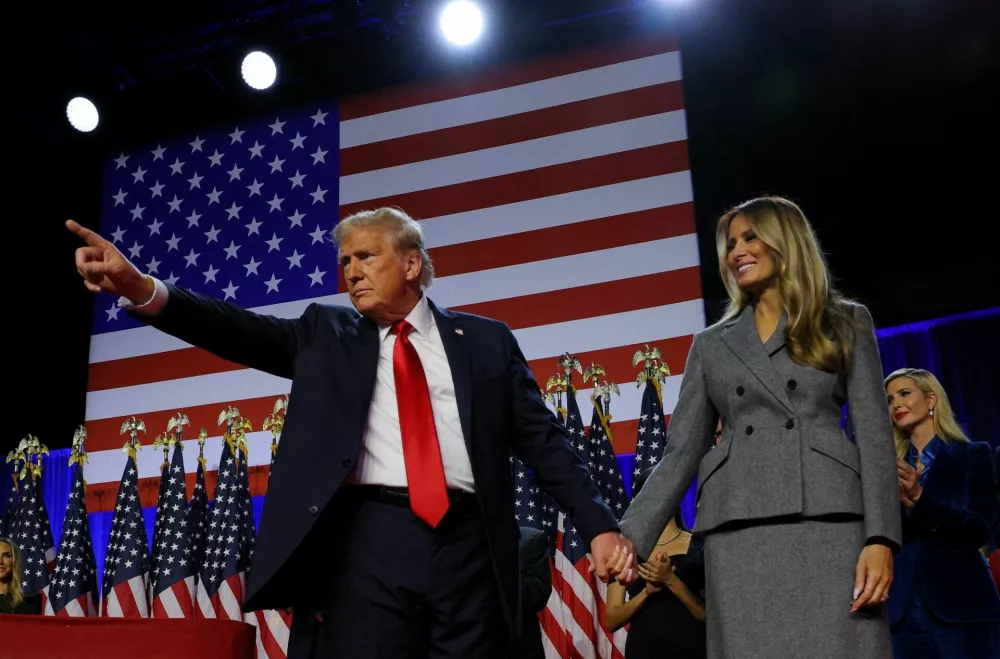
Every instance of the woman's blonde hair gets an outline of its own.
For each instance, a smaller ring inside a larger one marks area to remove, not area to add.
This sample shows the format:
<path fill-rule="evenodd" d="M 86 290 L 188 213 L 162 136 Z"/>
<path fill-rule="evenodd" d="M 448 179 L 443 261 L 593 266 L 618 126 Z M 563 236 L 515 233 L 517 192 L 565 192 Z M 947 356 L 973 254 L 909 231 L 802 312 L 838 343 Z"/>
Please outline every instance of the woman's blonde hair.
<path fill-rule="evenodd" d="M 968 438 L 955 418 L 954 414 L 945 390 L 936 376 L 927 370 L 915 368 L 902 368 L 895 371 L 885 378 L 884 383 L 885 388 L 894 380 L 905 377 L 911 379 L 926 398 L 932 394 L 936 397 L 932 418 L 935 434 L 945 442 L 969 442 Z M 893 427 L 897 456 L 904 459 L 910 447 L 910 435 L 893 422 Z"/>
<path fill-rule="evenodd" d="M 12 576 L 7 592 L 11 597 L 13 606 L 19 605 L 24 599 L 23 588 L 22 584 L 24 579 L 21 557 L 18 547 L 10 538 L 4 537 L 0 537 L 0 544 L 7 544 L 11 549 L 13 561 L 12 566 Z"/>
<path fill-rule="evenodd" d="M 760 240 L 775 253 L 780 300 L 788 318 L 785 332 L 789 355 L 796 363 L 835 373 L 844 372 L 849 369 L 852 355 L 852 331 L 858 327 L 848 303 L 831 285 L 829 272 L 814 231 L 799 207 L 790 200 L 775 195 L 753 199 L 734 207 L 720 218 L 717 227 L 717 245 L 720 273 L 731 300 L 720 323 L 738 316 L 751 301 L 751 295 L 740 288 L 727 263 L 730 224 L 738 216 L 744 216 Z"/>

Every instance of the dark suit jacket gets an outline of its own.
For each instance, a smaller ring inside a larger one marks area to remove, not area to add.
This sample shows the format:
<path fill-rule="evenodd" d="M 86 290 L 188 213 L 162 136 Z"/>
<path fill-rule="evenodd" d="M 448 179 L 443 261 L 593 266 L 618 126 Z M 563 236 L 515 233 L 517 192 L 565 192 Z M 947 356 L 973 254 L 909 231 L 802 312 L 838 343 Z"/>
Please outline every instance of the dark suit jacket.
<path fill-rule="evenodd" d="M 545 609 L 552 590 L 550 559 L 550 543 L 548 535 L 542 531 L 531 527 L 520 527 L 519 555 L 521 571 L 522 621 L 522 633 L 518 655 L 518 659 L 542 659 L 544 655 L 538 613 Z"/>
<path fill-rule="evenodd" d="M 863 515 L 866 538 L 899 546 L 901 538 L 897 481 L 891 424 L 886 405 L 879 354 L 871 316 L 863 305 L 850 306 L 858 326 L 852 339 L 853 357 L 849 373 L 831 373 L 793 362 L 786 347 L 786 314 L 765 345 L 756 331 L 753 305 L 748 305 L 739 316 L 699 332 L 694 337 L 667 437 L 668 459 L 664 456 L 624 515 L 620 525 L 640 556 L 647 556 L 697 474 L 698 478 L 698 505 L 696 531 L 711 531 L 729 523 L 789 516 L 812 517 L 833 514 Z M 841 428 L 842 407 L 847 400 L 857 442 L 850 442 Z M 709 452 L 720 415 L 723 420 L 723 440 Z"/>
<path fill-rule="evenodd" d="M 970 443 L 942 443 L 934 460 L 921 497 L 910 514 L 903 514 L 904 545 L 895 560 L 894 578 L 888 603 L 890 621 L 894 623 L 904 615 L 918 589 L 926 607 L 947 623 L 962 623 L 988 621 L 1000 622 L 1000 599 L 985 560 L 979 550 L 989 543 L 996 514 L 996 484 L 989 444 L 980 442 Z"/>
<path fill-rule="evenodd" d="M 244 604 L 245 610 L 319 606 L 315 556 L 322 556 L 323 547 L 338 540 L 316 523 L 350 471 L 360 450 L 374 388 L 379 347 L 377 325 L 350 308 L 312 303 L 298 319 L 283 319 L 256 314 L 233 305 L 170 285 L 167 306 L 154 318 L 135 316 L 165 332 L 228 360 L 292 380 L 290 403 L 264 507 Z M 512 449 L 534 472 L 539 485 L 567 510 L 587 543 L 600 532 L 618 529 L 618 522 L 592 483 L 587 466 L 569 444 L 563 428 L 544 405 L 537 384 L 510 329 L 499 321 L 437 308 L 431 303 L 453 376 L 461 423 L 471 462 L 479 502 L 486 524 L 504 615 L 512 630 L 519 628 L 518 557 L 510 457 Z"/>

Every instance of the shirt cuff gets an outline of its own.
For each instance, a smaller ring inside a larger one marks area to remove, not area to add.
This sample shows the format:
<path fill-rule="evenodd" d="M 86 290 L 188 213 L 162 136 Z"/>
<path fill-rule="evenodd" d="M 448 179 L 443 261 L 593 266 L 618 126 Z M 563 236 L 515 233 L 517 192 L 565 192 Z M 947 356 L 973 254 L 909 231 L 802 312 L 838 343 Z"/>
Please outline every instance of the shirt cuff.
<path fill-rule="evenodd" d="M 169 296 L 169 292 L 165 284 L 157 278 L 150 276 L 154 283 L 154 294 L 148 301 L 143 304 L 139 305 L 134 304 L 124 296 L 119 298 L 118 302 L 118 306 L 129 311 L 133 311 L 141 315 L 148 316 L 154 316 L 160 313 L 165 306 Z"/>

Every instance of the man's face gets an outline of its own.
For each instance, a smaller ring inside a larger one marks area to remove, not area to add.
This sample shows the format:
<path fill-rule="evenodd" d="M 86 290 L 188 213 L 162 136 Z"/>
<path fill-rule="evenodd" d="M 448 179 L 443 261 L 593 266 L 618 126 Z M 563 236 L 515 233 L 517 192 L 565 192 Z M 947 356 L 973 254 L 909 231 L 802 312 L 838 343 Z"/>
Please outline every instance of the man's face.
<path fill-rule="evenodd" d="M 379 227 L 366 227 L 353 230 L 342 238 L 339 250 L 339 263 L 343 270 L 351 302 L 360 313 L 377 322 L 385 323 L 404 317 L 413 306 L 413 282 L 418 281 L 420 274 L 420 257 L 414 252 L 400 254 L 394 249 L 388 231 Z"/>

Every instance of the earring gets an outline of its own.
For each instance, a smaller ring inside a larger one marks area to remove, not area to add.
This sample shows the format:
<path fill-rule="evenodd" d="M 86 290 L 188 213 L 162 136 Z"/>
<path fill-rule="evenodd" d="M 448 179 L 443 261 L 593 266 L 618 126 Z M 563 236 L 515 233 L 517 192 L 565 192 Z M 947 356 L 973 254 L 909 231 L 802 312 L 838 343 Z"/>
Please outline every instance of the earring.
<path fill-rule="evenodd" d="M 930 408 L 929 413 L 929 414 L 932 418 L 934 415 L 934 408 Z"/>

